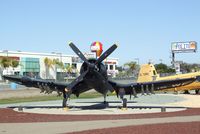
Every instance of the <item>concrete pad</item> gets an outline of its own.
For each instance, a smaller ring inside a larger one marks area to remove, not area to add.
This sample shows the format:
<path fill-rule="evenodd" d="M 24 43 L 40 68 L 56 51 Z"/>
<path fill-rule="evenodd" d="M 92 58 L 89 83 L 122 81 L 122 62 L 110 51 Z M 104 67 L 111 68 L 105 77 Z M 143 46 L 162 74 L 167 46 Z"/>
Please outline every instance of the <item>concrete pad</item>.
<path fill-rule="evenodd" d="M 177 95 L 171 94 L 158 94 L 154 95 L 148 96 L 150 95 L 143 96 L 139 95 L 137 96 L 139 97 L 132 100 L 129 100 L 129 96 L 125 96 L 127 98 L 129 103 L 126 105 L 128 106 L 127 110 L 122 110 L 118 108 L 122 105 L 119 99 L 115 96 L 111 96 L 107 97 L 107 101 L 110 102 L 108 107 L 104 107 L 102 103 L 103 101 L 103 97 L 90 99 L 74 99 L 69 101 L 69 105 L 70 109 L 66 110 L 62 108 L 61 107 L 62 100 L 57 101 L 37 102 L 14 104 L 11 106 L 20 106 L 24 107 L 23 112 L 33 113 L 52 114 L 61 114 L 80 115 L 84 115 L 105 114 L 129 114 L 146 113 L 150 113 L 161 112 L 162 108 L 166 108 L 166 112 L 170 112 L 184 110 L 188 107 L 200 107 L 200 96 L 196 95 L 189 95 L 181 94 Z M 17 111 L 18 111 L 18 108 L 13 109 Z"/>

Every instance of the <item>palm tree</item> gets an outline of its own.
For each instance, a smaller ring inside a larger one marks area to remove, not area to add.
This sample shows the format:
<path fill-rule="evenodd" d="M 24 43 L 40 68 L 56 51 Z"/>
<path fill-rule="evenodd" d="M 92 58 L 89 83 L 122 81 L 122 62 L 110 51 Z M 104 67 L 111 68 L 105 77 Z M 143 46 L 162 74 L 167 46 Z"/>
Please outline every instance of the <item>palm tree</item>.
<path fill-rule="evenodd" d="M 3 57 L 1 60 L 1 65 L 4 69 L 9 67 L 11 64 L 11 60 L 7 57 Z"/>
<path fill-rule="evenodd" d="M 67 74 L 66 81 L 69 82 L 69 78 L 70 80 L 73 76 L 74 78 L 73 74 L 74 72 L 76 76 L 77 72 L 78 71 L 76 71 L 74 66 L 69 64 L 65 67 L 65 71 Z"/>
<path fill-rule="evenodd" d="M 15 59 L 12 59 L 11 61 L 11 65 L 10 65 L 13 69 L 13 73 L 14 75 L 15 71 L 14 69 L 19 66 L 19 61 Z"/>
<path fill-rule="evenodd" d="M 3 57 L 0 62 L 0 74 L 2 77 L 3 73 L 3 69 L 4 70 L 10 66 L 11 65 L 10 60 L 8 57 Z M 1 79 L 2 79 L 3 78 L 1 78 Z"/>
<path fill-rule="evenodd" d="M 66 74 L 71 74 L 73 72 L 74 66 L 70 65 L 67 65 L 65 69 L 65 71 L 68 73 Z"/>
<path fill-rule="evenodd" d="M 49 79 L 50 75 L 50 71 L 49 73 L 50 69 L 50 68 L 54 67 L 51 65 L 53 65 L 53 61 L 50 59 L 46 57 L 44 60 L 44 62 L 46 70 L 46 79 Z"/>
<path fill-rule="evenodd" d="M 12 69 L 15 70 L 13 69 L 19 65 L 19 61 L 15 60 L 16 59 L 11 60 L 11 59 L 7 57 L 3 57 L 0 62 L 0 73 L 1 77 L 3 74 L 3 70 L 10 67 L 10 66 L 14 68 Z"/>
<path fill-rule="evenodd" d="M 63 75 L 63 72 L 64 68 L 65 70 L 63 62 L 58 60 L 59 59 L 53 59 L 53 65 L 55 65 L 55 74 L 57 74 L 57 68 L 60 68 L 61 70 L 61 74 L 62 72 L 61 77 L 63 77 L 62 73 Z"/>
<path fill-rule="evenodd" d="M 124 64 L 124 66 L 128 66 L 127 75 L 133 75 L 134 72 L 137 68 L 137 63 L 133 61 L 129 62 L 128 62 Z"/>
<path fill-rule="evenodd" d="M 19 63 L 19 61 L 14 59 L 11 61 L 11 66 L 13 69 L 14 71 L 14 68 L 18 67 Z"/>
<path fill-rule="evenodd" d="M 137 66 L 136 62 L 132 61 L 131 62 L 125 63 L 124 66 L 128 66 L 129 68 L 129 69 L 133 70 L 136 69 L 136 64 Z"/>

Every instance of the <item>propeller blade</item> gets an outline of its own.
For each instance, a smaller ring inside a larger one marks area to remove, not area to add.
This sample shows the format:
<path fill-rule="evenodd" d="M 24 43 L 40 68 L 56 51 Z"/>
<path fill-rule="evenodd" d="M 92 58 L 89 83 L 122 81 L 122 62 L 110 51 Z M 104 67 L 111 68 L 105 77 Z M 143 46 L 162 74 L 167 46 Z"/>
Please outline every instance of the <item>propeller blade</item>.
<path fill-rule="evenodd" d="M 71 90 L 72 90 L 73 87 L 82 80 L 84 76 L 88 73 L 88 70 L 82 73 L 82 74 L 69 84 L 67 88 Z"/>
<path fill-rule="evenodd" d="M 100 63 L 110 55 L 117 47 L 117 45 L 115 44 L 113 45 L 100 56 L 95 63 L 96 65 Z"/>
<path fill-rule="evenodd" d="M 94 73 L 102 80 L 103 80 L 104 85 L 105 84 L 106 89 L 108 89 L 111 93 L 115 91 L 111 84 L 109 84 L 107 80 L 102 76 L 103 75 L 98 72 L 99 71 L 94 70 Z"/>
<path fill-rule="evenodd" d="M 71 42 L 70 41 L 69 45 L 72 49 L 82 60 L 88 64 L 90 64 L 86 58 L 78 48 Z"/>

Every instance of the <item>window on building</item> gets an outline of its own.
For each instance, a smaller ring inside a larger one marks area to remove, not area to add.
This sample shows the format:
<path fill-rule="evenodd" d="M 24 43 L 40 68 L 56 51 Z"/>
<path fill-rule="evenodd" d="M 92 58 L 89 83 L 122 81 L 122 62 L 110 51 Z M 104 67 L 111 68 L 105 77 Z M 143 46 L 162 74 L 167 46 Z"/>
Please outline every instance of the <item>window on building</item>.
<path fill-rule="evenodd" d="M 37 58 L 22 58 L 20 63 L 21 65 L 22 70 L 21 68 L 21 74 L 26 75 L 33 75 L 31 74 L 35 75 L 39 75 L 38 74 L 40 71 L 40 66 L 39 59 Z"/>
<path fill-rule="evenodd" d="M 113 70 L 114 69 L 113 65 L 110 65 L 110 70 Z"/>
<path fill-rule="evenodd" d="M 77 64 L 76 63 L 72 63 L 72 67 L 76 69 L 77 69 Z"/>
<path fill-rule="evenodd" d="M 64 63 L 65 68 L 66 67 L 70 66 L 70 63 Z"/>

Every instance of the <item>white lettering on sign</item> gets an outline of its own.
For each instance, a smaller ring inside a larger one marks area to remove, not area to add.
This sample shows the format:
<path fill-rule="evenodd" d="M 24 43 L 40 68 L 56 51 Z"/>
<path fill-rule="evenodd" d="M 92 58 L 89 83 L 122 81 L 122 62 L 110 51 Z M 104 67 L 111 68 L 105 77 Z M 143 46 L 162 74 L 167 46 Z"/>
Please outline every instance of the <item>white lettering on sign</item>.
<path fill-rule="evenodd" d="M 172 43 L 172 51 L 189 51 L 187 50 L 192 51 L 190 50 L 195 51 L 196 49 L 196 42 L 176 42 Z"/>
<path fill-rule="evenodd" d="M 92 44 L 91 49 L 91 51 L 95 51 L 99 50 L 99 47 L 95 45 L 94 47 Z"/>
<path fill-rule="evenodd" d="M 188 43 L 179 43 L 176 45 L 176 49 L 181 50 L 186 49 L 190 49 L 190 44 Z"/>

